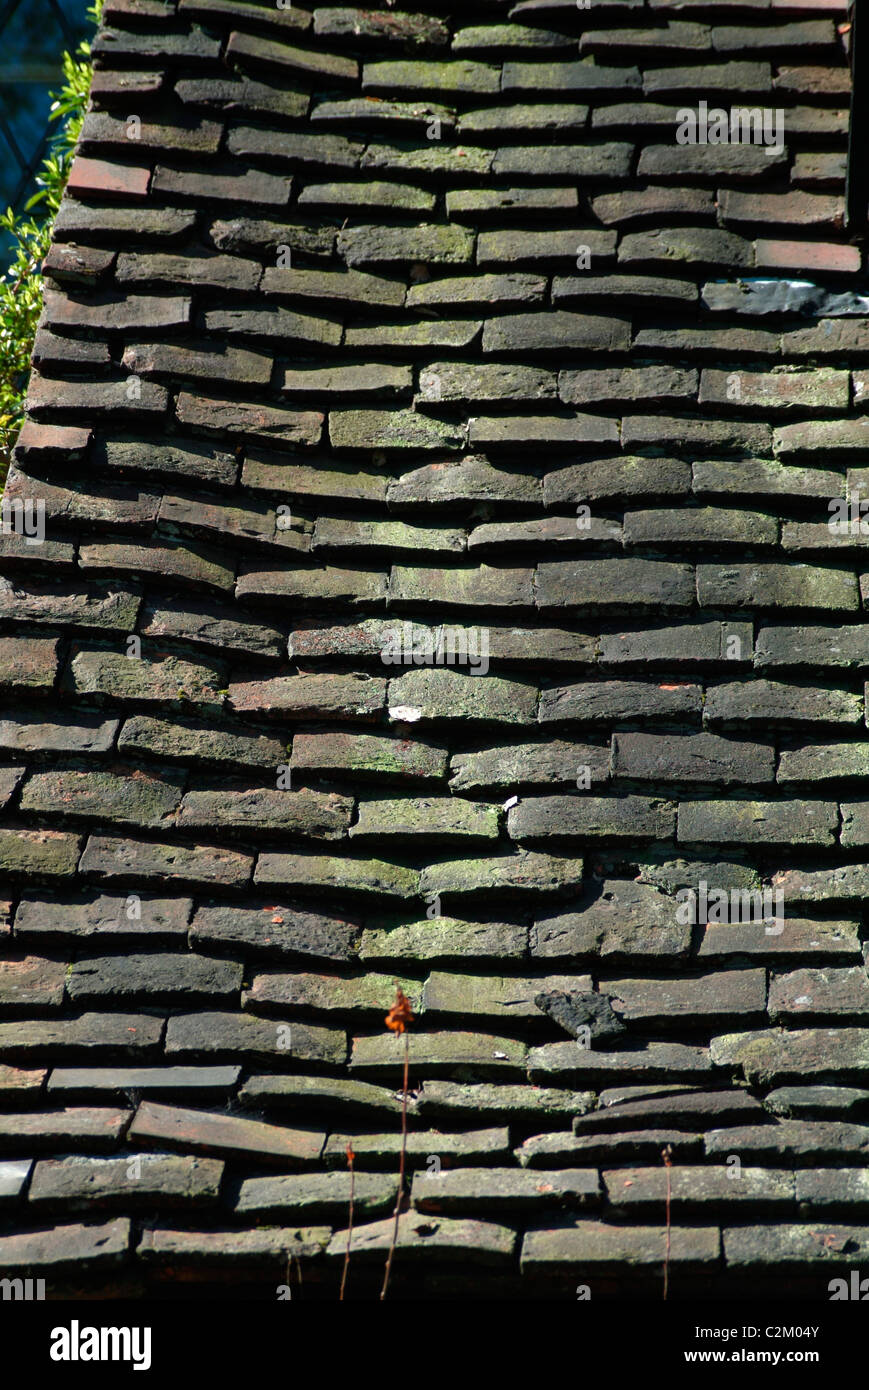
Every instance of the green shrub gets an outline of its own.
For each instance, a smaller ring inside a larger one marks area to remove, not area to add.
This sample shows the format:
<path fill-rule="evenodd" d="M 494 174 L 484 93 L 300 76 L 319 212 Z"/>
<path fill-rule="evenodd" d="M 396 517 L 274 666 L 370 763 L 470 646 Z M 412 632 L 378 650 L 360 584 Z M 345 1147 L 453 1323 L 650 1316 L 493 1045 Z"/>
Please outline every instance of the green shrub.
<path fill-rule="evenodd" d="M 1 477 L 5 477 L 10 454 L 22 422 L 33 341 L 42 307 L 42 262 L 49 248 L 53 224 L 64 190 L 87 105 L 92 71 L 90 44 L 83 41 L 75 54 L 63 54 L 63 85 L 59 93 L 54 93 L 50 119 L 60 123 L 50 142 L 49 150 L 36 181 L 39 188 L 19 215 L 9 209 L 0 216 L 0 226 L 13 240 L 12 259 L 0 283 L 0 461 Z M 103 0 L 95 0 L 87 14 L 97 25 Z"/>

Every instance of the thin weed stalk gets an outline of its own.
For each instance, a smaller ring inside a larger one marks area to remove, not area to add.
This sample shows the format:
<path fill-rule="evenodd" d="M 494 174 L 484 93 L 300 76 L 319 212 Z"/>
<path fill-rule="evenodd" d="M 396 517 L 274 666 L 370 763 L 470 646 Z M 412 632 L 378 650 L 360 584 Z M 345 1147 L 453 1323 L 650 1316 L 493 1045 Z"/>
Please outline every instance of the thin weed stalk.
<path fill-rule="evenodd" d="M 350 1173 L 350 1186 L 347 1239 L 339 1295 L 339 1301 L 344 1301 L 346 1284 L 349 1270 L 354 1214 L 355 1186 L 355 1170 L 354 1166 L 355 1154 L 349 1141 L 346 1150 L 347 1160 Z"/>
<path fill-rule="evenodd" d="M 385 1300 L 389 1285 L 392 1265 L 398 1238 L 401 1209 L 404 1193 L 407 1141 L 407 1111 L 409 1076 L 409 1035 L 406 1027 L 414 1019 L 409 1002 L 396 982 L 396 999 L 385 1020 L 386 1025 L 390 1030 L 404 1035 L 404 1051 L 402 1093 L 402 1115 L 398 1189 L 396 1199 L 392 1232 L 380 1295 L 380 1301 Z"/>
<path fill-rule="evenodd" d="M 671 1242 L 671 1170 L 672 1149 L 670 1145 L 666 1145 L 662 1151 L 662 1156 L 666 1171 L 666 1231 L 663 1292 L 663 1299 L 667 1301 L 669 1290 L 669 1273 Z"/>

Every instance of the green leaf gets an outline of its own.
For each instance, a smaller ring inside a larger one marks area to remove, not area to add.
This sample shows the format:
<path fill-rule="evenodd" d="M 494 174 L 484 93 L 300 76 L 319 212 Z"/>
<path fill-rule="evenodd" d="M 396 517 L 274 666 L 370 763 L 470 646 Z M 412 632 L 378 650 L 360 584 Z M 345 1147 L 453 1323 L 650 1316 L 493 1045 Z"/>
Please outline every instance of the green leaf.
<path fill-rule="evenodd" d="M 37 188 L 19 215 L 10 208 L 0 215 L 0 227 L 14 239 L 11 258 L 0 280 L 0 479 L 5 478 L 10 452 L 22 422 L 33 341 L 42 307 L 43 285 L 40 267 L 50 245 L 53 220 L 62 198 L 87 105 L 92 74 L 90 43 L 83 41 L 75 54 L 64 53 L 62 64 L 64 84 L 59 93 L 52 93 L 51 120 L 59 122 L 36 182 Z M 98 0 L 86 11 L 96 26 L 99 22 L 104 0 Z M 26 216 L 37 207 L 38 217 Z"/>

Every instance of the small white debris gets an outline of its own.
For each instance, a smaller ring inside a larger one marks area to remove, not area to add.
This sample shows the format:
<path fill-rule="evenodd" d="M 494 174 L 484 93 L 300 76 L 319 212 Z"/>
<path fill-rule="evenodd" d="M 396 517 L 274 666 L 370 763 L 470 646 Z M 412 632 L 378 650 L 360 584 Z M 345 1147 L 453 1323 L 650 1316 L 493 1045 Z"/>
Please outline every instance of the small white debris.
<path fill-rule="evenodd" d="M 389 709 L 390 719 L 401 722 L 415 722 L 421 719 L 422 715 L 422 710 L 418 708 L 409 706 L 396 706 Z"/>

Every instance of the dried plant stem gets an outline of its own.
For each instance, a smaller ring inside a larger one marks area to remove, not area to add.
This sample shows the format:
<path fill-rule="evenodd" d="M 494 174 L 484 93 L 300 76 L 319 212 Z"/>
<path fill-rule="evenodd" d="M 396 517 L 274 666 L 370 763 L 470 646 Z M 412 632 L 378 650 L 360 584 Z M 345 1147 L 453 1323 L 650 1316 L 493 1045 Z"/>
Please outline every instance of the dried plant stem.
<path fill-rule="evenodd" d="M 394 1213 L 393 1231 L 385 1269 L 383 1284 L 380 1295 L 380 1302 L 386 1298 L 389 1282 L 393 1258 L 398 1238 L 399 1220 L 404 1188 L 407 1139 L 407 1108 L 409 1065 L 409 1034 L 404 1032 L 404 1045 L 405 1043 L 402 1094 L 402 1122 L 399 1170 L 399 1182 Z"/>
<path fill-rule="evenodd" d="M 669 1288 L 669 1272 L 671 1241 L 671 1162 L 672 1148 L 668 1145 L 661 1151 L 666 1170 L 666 1181 L 667 1185 L 666 1200 L 666 1237 L 664 1271 L 663 1299 L 667 1301 Z"/>
<path fill-rule="evenodd" d="M 292 1251 L 288 1251 L 285 1281 L 286 1285 L 289 1290 L 290 1298 L 292 1298 L 292 1273 L 294 1269 L 297 1271 L 297 1280 L 299 1292 L 302 1287 L 302 1277 L 301 1260 Z"/>
<path fill-rule="evenodd" d="M 348 1164 L 350 1171 L 350 1183 L 349 1206 L 347 1240 L 339 1296 L 339 1302 L 344 1300 L 346 1283 L 349 1269 L 354 1211 L 355 1179 L 354 1157 L 351 1150 L 348 1154 Z"/>

